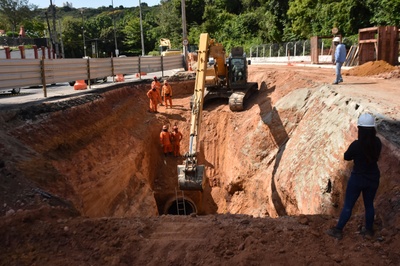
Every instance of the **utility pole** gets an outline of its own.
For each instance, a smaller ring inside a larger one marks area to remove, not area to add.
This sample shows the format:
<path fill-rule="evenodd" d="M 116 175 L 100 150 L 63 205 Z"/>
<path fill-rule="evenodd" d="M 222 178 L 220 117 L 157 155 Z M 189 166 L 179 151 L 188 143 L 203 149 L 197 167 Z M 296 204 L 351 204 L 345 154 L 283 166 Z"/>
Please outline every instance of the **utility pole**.
<path fill-rule="evenodd" d="M 62 35 L 62 27 L 60 19 L 57 21 L 59 22 L 59 26 L 60 32 L 59 37 L 61 48 L 61 58 L 65 58 L 65 54 L 63 42 Z"/>
<path fill-rule="evenodd" d="M 52 0 L 50 0 L 50 6 L 52 10 L 53 26 L 53 30 L 52 39 L 54 43 L 55 48 L 56 58 L 58 58 L 60 57 L 59 46 L 58 48 L 58 43 L 57 39 L 58 39 L 56 27 L 56 10 L 55 5 L 52 4 Z"/>
<path fill-rule="evenodd" d="M 141 38 L 142 54 L 143 57 L 145 54 L 144 40 L 143 33 L 142 17 L 141 1 L 139 0 L 139 4 L 140 18 L 140 24 Z"/>
<path fill-rule="evenodd" d="M 185 66 L 186 68 L 187 62 L 187 37 L 186 20 L 186 11 L 185 0 L 181 0 L 181 6 L 182 12 L 181 10 L 182 16 L 182 20 L 183 38 L 183 50 Z"/>
<path fill-rule="evenodd" d="M 113 17 L 112 15 L 113 19 L 113 28 L 114 32 L 115 48 L 115 57 L 118 57 L 119 53 L 119 51 L 117 45 L 116 29 L 115 19 L 114 10 L 113 0 L 112 1 L 112 5 Z"/>
<path fill-rule="evenodd" d="M 82 31 L 83 41 L 84 57 L 86 57 L 87 56 L 86 51 L 85 35 L 84 22 L 83 8 L 82 10 L 81 8 L 82 22 Z"/>

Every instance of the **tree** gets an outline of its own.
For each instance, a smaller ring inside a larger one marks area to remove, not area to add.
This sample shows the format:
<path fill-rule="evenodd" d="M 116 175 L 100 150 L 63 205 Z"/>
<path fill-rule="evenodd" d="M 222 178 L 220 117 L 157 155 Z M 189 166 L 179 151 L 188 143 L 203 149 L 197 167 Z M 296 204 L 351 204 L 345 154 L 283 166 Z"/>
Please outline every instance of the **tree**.
<path fill-rule="evenodd" d="M 83 45 L 82 26 L 82 19 L 78 18 L 75 18 L 71 16 L 64 16 L 62 19 L 62 25 L 63 31 L 62 33 L 63 37 L 64 49 L 66 58 L 79 58 L 83 57 L 84 53 Z"/>
<path fill-rule="evenodd" d="M 335 27 L 339 28 L 341 34 L 348 36 L 358 33 L 358 28 L 368 27 L 372 26 L 370 22 L 371 14 L 370 9 L 365 5 L 365 1 L 357 0 L 343 0 L 339 1 L 319 0 L 294 0 L 289 3 L 288 17 L 292 22 L 291 27 L 295 35 L 301 38 L 308 38 L 312 36 L 331 35 L 331 29 Z"/>
<path fill-rule="evenodd" d="M 372 10 L 372 16 L 371 21 L 374 25 L 378 26 L 395 26 L 400 27 L 400 0 L 386 0 L 376 1 L 368 0 L 367 6 Z"/>
<path fill-rule="evenodd" d="M 36 5 L 29 4 L 28 0 L 0 0 L 0 12 L 1 16 L 5 18 L 9 22 L 12 27 L 13 32 L 17 32 L 17 26 L 22 22 L 27 19 L 28 19 L 32 18 L 34 14 L 33 11 L 37 9 Z"/>
<path fill-rule="evenodd" d="M 158 39 L 162 38 L 166 38 L 170 39 L 172 48 L 179 47 L 181 46 L 182 38 L 182 28 L 181 17 L 179 9 L 180 9 L 180 5 L 178 6 L 174 5 L 173 1 L 165 1 L 161 0 L 161 6 L 158 17 L 156 32 L 158 36 Z"/>
<path fill-rule="evenodd" d="M 126 47 L 126 51 L 128 54 L 135 55 L 141 55 L 141 49 L 142 51 L 141 42 L 141 41 L 140 18 L 131 14 L 124 18 L 125 22 L 125 25 L 122 31 L 124 34 L 125 38 L 123 42 Z M 147 27 L 146 23 L 142 22 L 143 28 L 147 28 Z"/>

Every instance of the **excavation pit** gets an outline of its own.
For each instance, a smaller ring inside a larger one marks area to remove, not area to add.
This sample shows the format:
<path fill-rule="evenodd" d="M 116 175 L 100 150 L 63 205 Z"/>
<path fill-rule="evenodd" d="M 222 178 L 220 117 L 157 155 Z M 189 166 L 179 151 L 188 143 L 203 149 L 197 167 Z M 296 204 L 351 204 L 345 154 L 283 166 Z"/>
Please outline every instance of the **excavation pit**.
<path fill-rule="evenodd" d="M 254 68 L 249 78 L 259 83 L 260 91 L 246 101 L 246 110 L 242 112 L 231 112 L 225 101 L 212 101 L 205 106 L 203 114 L 198 155 L 199 164 L 205 165 L 205 187 L 203 191 L 179 191 L 177 165 L 183 165 L 183 157 L 164 156 L 160 148 L 159 135 L 162 125 L 177 126 L 184 136 L 181 145 L 181 156 L 187 151 L 190 125 L 190 98 L 193 92 L 194 80 L 171 80 L 174 107 L 170 109 L 160 106 L 157 114 L 147 112 L 149 104 L 146 94 L 150 87 L 150 83 L 120 85 L 62 101 L 30 106 L 2 113 L 2 121 L 7 121 L 8 135 L 13 137 L 17 149 L 10 151 L 12 158 L 20 158 L 9 164 L 47 192 L 71 203 L 81 215 L 92 217 L 107 217 L 153 216 L 181 213 L 175 205 L 181 205 L 199 215 L 226 213 L 245 214 L 257 217 L 308 214 L 337 214 L 338 209 L 332 206 L 341 206 L 346 177 L 350 172 L 351 167 L 341 160 L 342 153 L 349 141 L 355 137 L 356 129 L 353 122 L 359 113 L 369 108 L 365 102 L 353 100 L 325 85 L 313 82 L 314 75 L 304 79 L 305 70 L 277 72 L 273 69 Z"/>
<path fill-rule="evenodd" d="M 399 143 L 398 80 L 346 76 L 344 85 L 330 86 L 334 76 L 334 69 L 301 68 L 293 66 L 250 66 L 250 80 L 259 82 L 260 92 L 248 102 L 244 112 L 232 113 L 225 102 L 212 102 L 204 109 L 198 162 L 206 167 L 204 191 L 179 191 L 176 172 L 184 158 L 164 157 L 158 139 L 162 124 L 177 125 L 184 135 L 181 152 L 187 152 L 189 109 L 192 81 L 171 81 L 174 89 L 173 100 L 174 108 L 166 110 L 161 106 L 158 114 L 147 113 L 149 102 L 145 95 L 150 85 L 122 85 L 118 88 L 88 91 L 86 96 L 44 101 L 40 104 L 4 109 L 0 112 L 0 169 L 1 181 L 0 262 L 10 265 L 105 265 L 251 265 L 266 264 L 282 265 L 337 264 L 355 265 L 372 264 L 399 265 L 400 195 Z M 364 211 L 360 198 L 340 242 L 325 234 L 326 229 L 335 224 L 343 203 L 346 184 L 352 165 L 343 161 L 343 151 L 357 137 L 356 118 L 364 110 L 378 114 L 378 134 L 384 144 L 380 161 L 381 179 L 376 201 L 376 238 L 369 240 L 355 233 L 363 223 Z M 183 204 L 183 197 L 190 214 L 178 215 L 177 201 Z M 349 248 L 337 250 L 338 245 Z"/>

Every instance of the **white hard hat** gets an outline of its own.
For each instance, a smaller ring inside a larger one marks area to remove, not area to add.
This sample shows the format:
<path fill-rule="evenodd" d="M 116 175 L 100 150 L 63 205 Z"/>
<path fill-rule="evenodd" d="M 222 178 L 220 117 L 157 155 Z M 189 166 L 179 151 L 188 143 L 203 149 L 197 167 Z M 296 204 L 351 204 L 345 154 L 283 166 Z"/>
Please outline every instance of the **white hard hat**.
<path fill-rule="evenodd" d="M 375 119 L 373 115 L 367 113 L 363 113 L 358 119 L 358 126 L 363 127 L 375 127 Z"/>
<path fill-rule="evenodd" d="M 334 37 L 333 40 L 333 42 L 340 42 L 340 37 Z"/>

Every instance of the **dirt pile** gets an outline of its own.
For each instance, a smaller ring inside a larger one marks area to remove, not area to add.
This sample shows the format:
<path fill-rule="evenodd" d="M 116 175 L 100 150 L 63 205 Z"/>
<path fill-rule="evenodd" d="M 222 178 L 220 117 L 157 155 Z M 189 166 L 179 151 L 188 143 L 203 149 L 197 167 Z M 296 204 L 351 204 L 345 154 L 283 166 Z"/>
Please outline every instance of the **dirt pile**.
<path fill-rule="evenodd" d="M 392 140 L 399 121 L 397 83 L 347 76 L 345 85 L 326 86 L 335 74 L 332 70 L 269 66 L 251 66 L 249 80 L 258 81 L 260 92 L 250 98 L 243 112 L 233 114 L 225 101 L 213 101 L 205 105 L 201 130 L 199 163 L 205 165 L 207 181 L 204 192 L 177 191 L 176 167 L 184 159 L 163 156 L 158 141 L 161 126 L 177 124 L 184 136 L 181 146 L 182 153 L 186 152 L 189 144 L 189 103 L 194 81 L 172 82 L 174 93 L 172 110 L 160 107 L 159 114 L 146 113 L 149 102 L 145 95 L 149 85 L 126 87 L 103 93 L 91 98 L 72 101 L 69 107 L 62 103 L 54 103 L 52 107 L 46 106 L 1 112 L 0 151 L 1 156 L 0 173 L 4 181 L 1 186 L 0 253 L 0 264 L 17 265 L 45 264 L 50 265 L 105 265 L 264 265 L 269 263 L 285 265 L 302 264 L 372 264 L 395 265 L 400 263 L 399 248 L 400 214 L 399 145 Z M 378 129 L 384 148 L 380 164 L 382 175 L 377 200 L 376 238 L 366 240 L 356 233 L 363 222 L 363 207 L 360 201 L 345 231 L 345 238 L 339 242 L 326 235 L 325 230 L 334 224 L 343 201 L 345 184 L 352 166 L 341 159 L 344 149 L 356 136 L 355 117 L 364 110 L 378 114 Z M 190 201 L 196 213 L 186 216 L 167 215 L 178 198 Z M 380 87 L 379 94 L 374 89 L 378 82 Z"/>
<path fill-rule="evenodd" d="M 384 78 L 400 78 L 400 71 L 399 67 L 396 67 L 389 64 L 385 61 L 381 60 L 379 61 L 371 61 L 359 66 L 353 68 L 344 72 L 343 74 L 347 76 L 349 75 L 354 76 L 368 76 L 379 75 L 379 77 Z"/>

